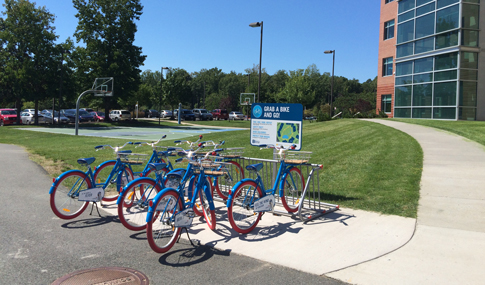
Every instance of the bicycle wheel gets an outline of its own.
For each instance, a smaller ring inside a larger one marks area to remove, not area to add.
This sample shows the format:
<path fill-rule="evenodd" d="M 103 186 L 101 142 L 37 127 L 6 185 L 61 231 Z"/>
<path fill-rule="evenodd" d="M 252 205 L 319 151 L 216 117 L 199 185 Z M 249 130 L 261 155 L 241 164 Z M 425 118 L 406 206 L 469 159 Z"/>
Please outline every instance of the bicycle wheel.
<path fill-rule="evenodd" d="M 153 205 L 155 211 L 149 214 L 152 218 L 151 222 L 147 223 L 147 239 L 152 250 L 158 253 L 163 253 L 168 251 L 174 244 L 176 242 L 181 230 L 181 228 L 174 226 L 175 216 L 183 207 L 181 198 L 180 200 L 177 191 L 169 190 L 162 195 L 157 204 Z M 157 211 L 156 208 L 162 208 L 166 210 Z M 170 206 L 175 200 L 175 205 L 171 207 Z M 167 205 L 166 207 L 162 205 Z"/>
<path fill-rule="evenodd" d="M 143 176 L 143 177 L 147 177 L 151 178 L 155 180 L 157 179 L 157 175 L 156 172 L 151 169 L 149 169 Z M 161 170 L 160 174 L 163 178 L 169 172 L 167 168 L 165 168 Z M 140 191 L 140 195 L 143 195 L 144 190 L 144 186 L 142 184 L 139 189 Z M 165 188 L 164 186 L 163 188 Z"/>
<path fill-rule="evenodd" d="M 222 166 L 228 170 L 224 175 L 217 177 L 217 182 L 215 186 L 215 189 L 217 193 L 223 200 L 227 200 L 230 194 L 232 187 L 238 182 L 244 178 L 244 173 L 242 167 L 235 161 L 229 161 L 227 165 Z"/>
<path fill-rule="evenodd" d="M 123 187 L 133 180 L 134 176 L 132 171 L 128 166 L 124 165 L 124 171 L 122 171 L 122 176 L 120 182 L 118 182 L 118 172 L 114 173 L 109 182 L 107 183 L 108 178 L 116 164 L 116 161 L 110 161 L 98 167 L 95 171 L 94 176 L 94 180 L 97 186 L 101 187 L 105 186 L 105 195 L 102 200 L 106 202 L 115 201 L 119 195 L 120 187 Z"/>
<path fill-rule="evenodd" d="M 301 196 L 305 186 L 305 182 L 300 170 L 296 167 L 292 167 L 289 171 L 285 173 L 283 183 L 283 196 L 281 197 L 281 201 L 285 209 L 289 212 L 294 212 L 298 211 L 299 203 Z"/>
<path fill-rule="evenodd" d="M 214 230 L 216 226 L 216 221 L 215 210 L 211 210 L 210 207 L 210 203 L 208 197 L 207 199 L 207 195 L 212 195 L 210 192 L 211 186 L 211 184 L 207 181 L 205 185 L 209 191 L 209 193 L 205 193 L 207 192 L 203 189 L 200 189 L 199 192 L 200 204 L 200 208 L 199 208 L 203 213 L 206 222 L 211 230 Z"/>
<path fill-rule="evenodd" d="M 151 199 L 155 198 L 156 194 L 161 190 L 159 185 L 151 180 L 141 178 L 135 183 L 131 184 L 129 188 L 126 189 L 122 195 L 121 200 L 122 202 L 118 204 L 118 216 L 123 225 L 128 229 L 134 231 L 140 231 L 146 228 L 146 216 L 148 212 L 148 204 Z M 142 187 L 145 191 L 139 191 Z"/>
<path fill-rule="evenodd" d="M 62 219 L 72 219 L 78 217 L 85 210 L 89 203 L 82 201 L 78 201 L 79 191 L 91 188 L 91 182 L 85 173 L 79 171 L 75 171 L 65 175 L 55 183 L 53 191 L 50 195 L 50 205 L 55 215 Z"/>
<path fill-rule="evenodd" d="M 247 234 L 255 228 L 261 218 L 262 212 L 253 212 L 254 202 L 262 197 L 262 190 L 252 181 L 245 181 L 236 188 L 232 199 L 228 209 L 228 218 L 232 228 L 237 232 L 243 234 Z"/>

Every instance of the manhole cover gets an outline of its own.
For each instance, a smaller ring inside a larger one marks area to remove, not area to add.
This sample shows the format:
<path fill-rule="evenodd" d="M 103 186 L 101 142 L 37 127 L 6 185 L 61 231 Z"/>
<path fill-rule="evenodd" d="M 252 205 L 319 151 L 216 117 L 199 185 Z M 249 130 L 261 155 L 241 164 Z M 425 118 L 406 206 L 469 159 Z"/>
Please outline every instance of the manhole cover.
<path fill-rule="evenodd" d="M 128 268 L 116 267 L 100 267 L 102 268 L 87 269 L 74 272 L 66 275 L 53 282 L 52 285 L 101 285 L 107 285 L 128 284 L 132 285 L 136 284 L 143 285 L 148 285 L 149 283 L 147 276 L 136 270 Z"/>

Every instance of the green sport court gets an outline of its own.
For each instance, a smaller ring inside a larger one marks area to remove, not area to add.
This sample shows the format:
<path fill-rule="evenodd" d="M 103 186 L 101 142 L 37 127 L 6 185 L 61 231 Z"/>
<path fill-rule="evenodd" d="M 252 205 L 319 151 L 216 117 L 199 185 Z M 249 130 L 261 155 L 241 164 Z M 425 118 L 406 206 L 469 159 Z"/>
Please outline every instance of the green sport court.
<path fill-rule="evenodd" d="M 119 139 L 129 138 L 133 141 L 154 141 L 160 139 L 163 135 L 167 135 L 167 140 L 175 140 L 184 139 L 193 136 L 211 133 L 244 130 L 240 128 L 217 128 L 205 127 L 185 126 L 163 127 L 126 127 L 80 127 L 77 133 L 81 136 L 103 137 L 110 138 L 121 138 Z M 75 135 L 75 128 L 17 128 L 21 130 L 42 132 L 71 135 Z"/>

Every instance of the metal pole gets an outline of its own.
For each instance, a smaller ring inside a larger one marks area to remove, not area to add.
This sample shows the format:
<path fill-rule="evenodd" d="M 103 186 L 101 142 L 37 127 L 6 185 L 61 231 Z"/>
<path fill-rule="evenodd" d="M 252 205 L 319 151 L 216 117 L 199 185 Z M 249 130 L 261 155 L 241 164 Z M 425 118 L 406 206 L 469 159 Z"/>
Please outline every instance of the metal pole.
<path fill-rule="evenodd" d="M 161 123 L 160 124 L 161 116 L 161 98 L 163 91 L 162 82 L 163 84 L 163 66 L 161 69 L 161 79 L 160 81 L 161 85 L 161 89 L 160 93 L 161 92 L 159 96 L 159 127 Z"/>
<path fill-rule="evenodd" d="M 330 116 L 332 119 L 333 115 L 333 93 L 334 77 L 334 72 L 335 56 L 335 50 L 333 50 L 333 59 L 332 74 L 331 91 L 331 100 L 330 104 L 331 108 Z"/>
<path fill-rule="evenodd" d="M 86 94 L 90 93 L 94 93 L 97 91 L 95 90 L 86 90 L 79 96 L 76 105 L 76 110 L 75 127 L 75 133 L 76 137 L 78 135 L 79 119 L 79 106 L 81 98 Z"/>
<path fill-rule="evenodd" d="M 260 54 L 259 71 L 258 89 L 258 103 L 260 103 L 260 96 L 261 78 L 261 72 L 262 66 L 261 68 L 262 60 L 262 49 L 263 31 L 263 21 L 260 22 L 261 27 L 261 31 L 260 48 Z"/>
<path fill-rule="evenodd" d="M 60 108 L 61 106 L 62 90 L 63 80 L 63 60 L 64 50 L 62 50 L 61 53 L 61 62 L 60 73 L 61 71 L 60 80 L 59 97 L 58 105 L 59 105 L 59 110 Z M 60 126 L 60 109 L 59 111 L 58 116 L 58 123 Z M 54 124 L 54 113 L 52 114 L 53 122 Z"/>

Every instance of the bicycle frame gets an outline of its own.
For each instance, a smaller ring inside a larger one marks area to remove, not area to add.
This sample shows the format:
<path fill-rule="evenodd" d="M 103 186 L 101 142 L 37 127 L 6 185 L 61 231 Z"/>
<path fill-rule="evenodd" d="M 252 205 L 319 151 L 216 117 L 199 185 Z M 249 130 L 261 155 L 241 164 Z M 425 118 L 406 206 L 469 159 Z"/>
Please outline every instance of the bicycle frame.
<path fill-rule="evenodd" d="M 54 187 L 58 181 L 59 180 L 65 176 L 71 173 L 75 172 L 82 173 L 86 175 L 86 179 L 90 179 L 89 180 L 93 186 L 94 185 L 94 174 L 90 166 L 88 166 L 88 171 L 84 172 L 80 170 L 70 170 L 63 173 L 59 176 L 53 180 L 53 183 L 49 191 L 49 196 L 54 191 Z M 79 195 L 79 190 L 81 189 L 77 188 L 72 194 L 73 189 L 70 190 L 68 195 L 72 197 L 78 197 Z M 78 180 L 74 186 L 78 185 Z M 82 184 L 83 183 L 79 184 L 82 185 Z"/>
<path fill-rule="evenodd" d="M 290 169 L 295 166 L 291 164 L 287 164 L 282 160 L 274 183 L 273 188 L 266 190 L 264 185 L 263 180 L 259 174 L 260 173 L 256 171 L 257 177 L 256 179 L 247 178 L 243 179 L 234 185 L 232 189 L 231 193 L 228 198 L 226 205 L 228 208 L 231 204 L 235 191 L 239 186 L 241 184 L 247 181 L 254 182 L 262 191 L 262 198 L 268 195 L 275 195 L 277 190 L 279 189 L 278 193 L 281 198 L 284 194 L 284 183 L 286 175 L 288 175 Z M 294 178 L 290 175 L 292 183 L 294 183 Z M 251 201 L 252 205 L 254 201 Z M 253 195 L 256 193 L 254 191 Z M 279 183 L 279 187 L 278 186 Z"/>

